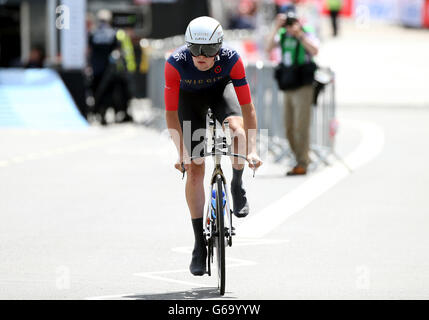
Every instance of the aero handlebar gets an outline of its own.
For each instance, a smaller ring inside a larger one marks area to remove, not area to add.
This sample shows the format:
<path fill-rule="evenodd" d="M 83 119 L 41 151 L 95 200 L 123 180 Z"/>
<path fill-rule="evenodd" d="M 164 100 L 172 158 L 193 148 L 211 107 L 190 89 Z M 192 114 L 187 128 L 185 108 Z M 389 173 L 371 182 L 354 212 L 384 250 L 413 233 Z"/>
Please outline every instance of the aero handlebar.
<path fill-rule="evenodd" d="M 230 156 L 243 159 L 244 160 L 250 164 L 256 164 L 251 162 L 245 156 L 227 151 L 216 150 L 216 152 L 207 152 L 202 156 L 193 156 L 190 158 L 190 162 L 191 161 L 204 158 L 211 156 Z M 183 180 L 186 172 L 183 161 L 181 164 L 182 172 L 183 175 L 182 178 Z M 255 177 L 256 167 L 252 168 L 253 172 L 253 177 Z"/>

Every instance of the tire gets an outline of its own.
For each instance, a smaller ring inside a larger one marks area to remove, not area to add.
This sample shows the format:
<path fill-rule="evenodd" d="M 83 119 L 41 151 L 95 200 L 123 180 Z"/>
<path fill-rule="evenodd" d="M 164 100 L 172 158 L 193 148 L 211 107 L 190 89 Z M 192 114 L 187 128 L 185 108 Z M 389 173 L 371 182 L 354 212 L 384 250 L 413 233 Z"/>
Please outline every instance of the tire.
<path fill-rule="evenodd" d="M 213 243 L 212 239 L 210 239 L 208 240 L 207 249 L 207 270 L 208 276 L 211 276 L 211 266 L 213 254 Z"/>
<path fill-rule="evenodd" d="M 217 254 L 218 276 L 218 286 L 220 293 L 220 295 L 224 295 L 225 291 L 226 276 L 225 263 L 225 241 L 224 218 L 224 211 L 222 191 L 223 191 L 222 179 L 219 174 L 216 179 L 216 223 L 217 233 L 216 242 Z"/>

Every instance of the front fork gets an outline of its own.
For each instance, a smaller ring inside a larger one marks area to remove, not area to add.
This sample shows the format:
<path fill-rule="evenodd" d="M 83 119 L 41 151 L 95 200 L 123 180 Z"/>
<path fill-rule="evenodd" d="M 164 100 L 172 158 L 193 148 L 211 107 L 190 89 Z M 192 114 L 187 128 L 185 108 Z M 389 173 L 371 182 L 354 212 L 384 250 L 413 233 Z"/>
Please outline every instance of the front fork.
<path fill-rule="evenodd" d="M 206 245 L 214 238 L 212 237 L 217 236 L 215 228 L 216 225 L 215 220 L 216 219 L 215 212 L 215 207 L 216 203 L 213 199 L 212 196 L 214 188 L 213 189 L 214 184 L 212 184 L 208 197 L 209 195 L 210 202 L 207 208 L 206 212 L 204 216 L 204 232 L 206 240 Z M 223 181 L 223 187 L 225 194 L 225 205 L 223 209 L 225 228 L 225 236 L 228 246 L 232 246 L 232 236 L 235 236 L 235 229 L 232 224 L 232 211 L 230 208 L 230 192 L 226 185 Z"/>

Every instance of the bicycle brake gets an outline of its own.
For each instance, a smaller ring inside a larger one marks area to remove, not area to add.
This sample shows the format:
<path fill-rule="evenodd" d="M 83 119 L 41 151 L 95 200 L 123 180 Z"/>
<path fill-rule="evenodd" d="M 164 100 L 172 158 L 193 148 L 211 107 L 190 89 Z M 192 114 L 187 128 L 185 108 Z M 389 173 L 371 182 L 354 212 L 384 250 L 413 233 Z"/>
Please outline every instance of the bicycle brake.
<path fill-rule="evenodd" d="M 182 181 L 184 179 L 186 171 L 184 165 L 182 161 L 181 165 L 182 171 Z"/>

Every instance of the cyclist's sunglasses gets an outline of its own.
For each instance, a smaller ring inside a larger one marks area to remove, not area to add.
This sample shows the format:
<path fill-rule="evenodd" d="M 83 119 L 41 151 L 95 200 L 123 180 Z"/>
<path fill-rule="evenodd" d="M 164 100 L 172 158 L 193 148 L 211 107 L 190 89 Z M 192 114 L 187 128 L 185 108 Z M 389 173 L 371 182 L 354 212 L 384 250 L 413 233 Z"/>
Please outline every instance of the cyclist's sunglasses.
<path fill-rule="evenodd" d="M 198 56 L 213 57 L 217 55 L 222 45 L 221 43 L 215 44 L 197 44 L 187 43 L 187 47 L 190 51 L 192 55 L 192 56 L 196 57 Z"/>

